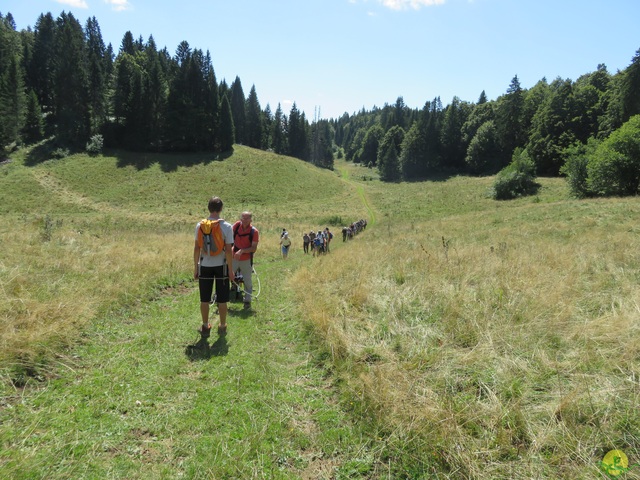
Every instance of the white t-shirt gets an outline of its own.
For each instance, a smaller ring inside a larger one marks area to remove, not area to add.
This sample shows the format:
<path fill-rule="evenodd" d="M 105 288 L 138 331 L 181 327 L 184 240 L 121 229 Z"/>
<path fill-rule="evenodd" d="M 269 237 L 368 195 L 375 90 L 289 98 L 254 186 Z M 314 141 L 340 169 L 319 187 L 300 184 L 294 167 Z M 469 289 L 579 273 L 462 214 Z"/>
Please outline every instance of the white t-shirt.
<path fill-rule="evenodd" d="M 199 265 L 206 267 L 212 267 L 224 265 L 226 262 L 226 257 L 224 252 L 220 254 L 213 256 L 201 253 Z M 225 242 L 225 244 L 234 244 L 232 225 L 222 219 L 221 220 L 220 225 Z M 198 235 L 198 231 L 200 227 L 200 222 L 198 222 L 195 228 L 195 240 L 197 243 Z M 210 216 L 208 220 L 214 220 L 216 219 Z"/>

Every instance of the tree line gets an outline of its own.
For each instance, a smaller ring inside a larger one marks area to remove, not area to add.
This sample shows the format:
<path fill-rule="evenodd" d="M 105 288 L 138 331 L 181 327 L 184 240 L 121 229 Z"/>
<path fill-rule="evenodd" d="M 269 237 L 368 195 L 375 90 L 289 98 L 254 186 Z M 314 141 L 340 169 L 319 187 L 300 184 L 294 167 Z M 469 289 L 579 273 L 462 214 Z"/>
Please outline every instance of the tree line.
<path fill-rule="evenodd" d="M 549 83 L 544 77 L 528 90 L 522 88 L 516 74 L 512 80 L 505 94 L 490 102 L 483 90 L 476 103 L 465 102 L 456 97 L 444 108 L 439 97 L 427 102 L 421 110 L 408 108 L 400 96 L 394 104 L 351 115 L 346 114 L 332 122 L 336 142 L 343 150 L 347 160 L 376 168 L 384 181 L 412 180 L 443 174 L 466 174 L 481 175 L 494 174 L 510 166 L 513 162 L 540 175 L 551 176 L 566 175 L 575 194 L 579 196 L 637 194 L 640 182 L 640 120 L 633 116 L 640 115 L 640 49 L 627 68 L 614 74 L 609 73 L 605 65 L 600 64 L 594 72 L 584 74 L 576 80 L 557 78 Z"/>
<path fill-rule="evenodd" d="M 0 144 L 4 149 L 52 138 L 53 144 L 76 150 L 82 149 L 98 134 L 106 146 L 142 151 L 159 151 L 189 152 L 198 151 L 223 152 L 231 150 L 234 142 L 300 158 L 324 167 L 333 168 L 333 155 L 328 121 L 317 121 L 312 125 L 294 103 L 287 117 L 279 104 L 274 114 L 269 105 L 262 109 L 254 85 L 246 98 L 238 76 L 229 86 L 225 80 L 217 81 L 210 53 L 189 46 L 187 41 L 181 42 L 172 56 L 166 48 L 159 49 L 151 35 L 146 42 L 127 31 L 124 35 L 117 53 L 110 44 L 105 45 L 97 19 L 89 17 L 84 26 L 70 13 L 62 12 L 56 20 L 50 13 L 40 15 L 33 27 L 18 32 L 11 13 L 0 15 Z"/>
<path fill-rule="evenodd" d="M 574 80 L 558 78 L 549 83 L 545 77 L 529 89 L 522 88 L 516 74 L 504 94 L 491 102 L 482 90 L 476 103 L 454 99 L 445 107 L 438 96 L 419 109 L 406 107 L 401 96 L 394 103 L 327 120 L 314 117 L 312 123 L 294 103 L 287 117 L 279 103 L 274 114 L 268 104 L 262 109 L 254 84 L 246 98 L 238 76 L 230 85 L 216 78 L 210 54 L 181 41 L 173 55 L 156 45 L 152 35 L 146 42 L 127 31 L 117 52 L 103 41 L 96 17 L 89 18 L 83 28 L 73 14 L 62 12 L 56 20 L 50 13 L 39 15 L 33 29 L 18 31 L 10 13 L 0 16 L 0 145 L 6 149 L 47 139 L 54 145 L 87 150 L 90 140 L 99 136 L 106 146 L 140 151 L 227 152 L 235 142 L 299 158 L 330 169 L 336 156 L 377 169 L 383 181 L 414 180 L 442 174 L 492 175 L 515 163 L 538 175 L 566 175 L 576 196 L 637 194 L 640 182 L 640 152 L 635 115 L 640 115 L 640 49 L 626 69 L 611 74 L 604 64 Z"/>

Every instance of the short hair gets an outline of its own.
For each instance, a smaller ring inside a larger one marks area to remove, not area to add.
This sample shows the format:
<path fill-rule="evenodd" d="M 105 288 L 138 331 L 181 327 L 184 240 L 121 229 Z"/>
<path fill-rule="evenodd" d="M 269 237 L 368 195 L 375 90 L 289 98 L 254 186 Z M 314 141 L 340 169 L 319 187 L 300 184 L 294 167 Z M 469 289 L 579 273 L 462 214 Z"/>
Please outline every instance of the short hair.
<path fill-rule="evenodd" d="M 208 203 L 208 209 L 210 213 L 218 212 L 222 212 L 221 211 L 223 207 L 223 203 L 222 200 L 218 197 L 216 196 L 212 196 L 214 197 L 211 197 Z"/>

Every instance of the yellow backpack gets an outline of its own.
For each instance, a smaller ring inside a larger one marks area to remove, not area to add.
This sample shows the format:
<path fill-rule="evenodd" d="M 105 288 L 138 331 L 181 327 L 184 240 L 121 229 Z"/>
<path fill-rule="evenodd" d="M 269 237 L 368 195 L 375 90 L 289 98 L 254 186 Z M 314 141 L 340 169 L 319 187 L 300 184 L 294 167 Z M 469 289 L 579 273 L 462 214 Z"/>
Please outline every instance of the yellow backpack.
<path fill-rule="evenodd" d="M 225 243 L 224 238 L 220 224 L 221 220 L 202 219 L 200 223 L 200 227 L 198 230 L 198 244 L 202 252 L 210 256 L 215 256 L 224 252 L 224 247 Z"/>

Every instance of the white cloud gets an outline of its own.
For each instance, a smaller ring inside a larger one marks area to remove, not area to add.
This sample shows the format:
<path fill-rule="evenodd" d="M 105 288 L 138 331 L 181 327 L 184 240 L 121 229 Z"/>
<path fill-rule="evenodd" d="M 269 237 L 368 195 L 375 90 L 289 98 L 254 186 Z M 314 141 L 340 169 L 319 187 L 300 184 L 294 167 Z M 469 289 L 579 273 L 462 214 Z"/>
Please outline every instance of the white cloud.
<path fill-rule="evenodd" d="M 73 7 L 87 9 L 88 5 L 86 1 L 84 0 L 55 0 L 59 3 Z"/>
<path fill-rule="evenodd" d="M 128 10 L 132 8 L 132 6 L 129 1 L 130 0 L 104 0 L 104 2 L 112 6 L 113 11 L 123 11 Z"/>
<path fill-rule="evenodd" d="M 429 6 L 440 5 L 444 4 L 446 0 L 378 0 L 382 5 L 393 10 L 404 10 L 410 8 L 417 10 L 424 6 Z"/>

